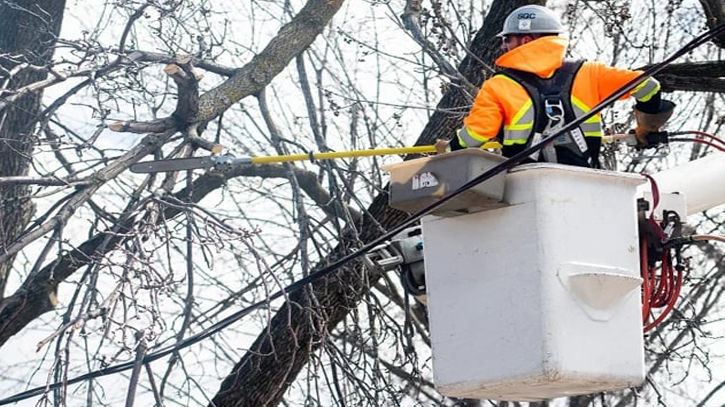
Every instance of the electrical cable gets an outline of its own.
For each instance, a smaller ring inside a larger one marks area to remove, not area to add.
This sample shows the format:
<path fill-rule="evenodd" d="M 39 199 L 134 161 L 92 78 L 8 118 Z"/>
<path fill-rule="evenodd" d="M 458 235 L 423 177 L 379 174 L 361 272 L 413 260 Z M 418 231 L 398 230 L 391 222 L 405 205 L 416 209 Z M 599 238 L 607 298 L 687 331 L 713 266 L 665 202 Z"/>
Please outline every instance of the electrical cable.
<path fill-rule="evenodd" d="M 692 134 L 707 138 L 708 138 L 725 146 L 725 140 L 717 137 L 716 136 L 706 132 L 695 130 L 687 130 L 685 131 L 680 131 L 670 132 L 669 134 L 673 136 L 687 135 Z"/>
<path fill-rule="evenodd" d="M 642 291 L 642 311 L 643 331 L 647 332 L 662 322 L 670 313 L 678 300 L 682 285 L 684 268 L 679 264 L 673 269 L 671 252 L 673 245 L 667 245 L 666 241 L 669 237 L 665 232 L 660 224 L 655 220 L 654 215 L 659 204 L 660 194 L 658 186 L 654 178 L 646 174 L 641 174 L 649 180 L 651 187 L 653 199 L 653 205 L 646 224 L 649 231 L 661 246 L 662 250 L 662 255 L 660 259 L 660 272 L 658 273 L 654 263 L 650 265 L 648 240 L 646 235 L 641 234 L 640 247 L 641 276 L 643 280 Z M 659 309 L 664 308 L 657 317 L 650 315 L 655 308 Z M 655 318 L 652 322 L 648 323 L 651 316 Z M 675 277 L 675 268 L 678 272 Z M 679 221 L 678 217 L 675 222 Z"/>
<path fill-rule="evenodd" d="M 691 142 L 703 144 L 707 145 L 718 150 L 722 152 L 725 152 L 725 144 L 721 146 L 715 143 L 705 140 L 694 138 L 682 138 L 676 137 L 674 138 L 669 138 L 670 143 L 671 142 Z"/>
<path fill-rule="evenodd" d="M 725 22 L 699 35 L 666 59 L 650 67 L 625 84 L 586 113 L 565 125 L 539 142 L 516 154 L 494 167 L 470 180 L 456 190 L 412 214 L 404 221 L 389 231 L 361 247 L 356 251 L 344 256 L 331 264 L 318 270 L 261 300 L 227 317 L 203 331 L 189 337 L 167 348 L 148 354 L 139 363 L 146 364 L 192 345 L 222 330 L 258 308 L 330 274 L 349 262 L 363 255 L 375 247 L 411 226 L 429 212 L 443 205 L 460 194 L 492 177 L 513 167 L 531 155 L 541 150 L 561 135 L 574 129 L 632 90 L 644 80 L 659 72 L 675 60 L 715 37 L 725 32 Z M 4 405 L 29 398 L 63 386 L 132 369 L 139 361 L 132 361 L 98 370 L 70 379 L 34 388 L 1 400 L 0 405 Z"/>
<path fill-rule="evenodd" d="M 688 130 L 682 131 L 667 132 L 668 141 L 681 142 L 692 142 L 704 144 L 714 148 L 723 152 L 725 152 L 725 140 L 724 140 L 706 132 L 694 130 Z M 602 142 L 612 142 L 618 140 L 630 139 L 635 136 L 631 133 L 624 134 L 617 134 L 607 135 L 602 137 Z M 684 136 L 687 135 L 694 135 L 705 138 L 708 138 L 710 141 L 699 138 L 692 139 L 690 138 L 677 138 L 679 137 L 669 138 L 672 136 Z"/>
<path fill-rule="evenodd" d="M 713 241 L 725 242 L 725 235 L 701 234 L 693 235 L 680 237 L 668 240 L 665 244 L 666 247 L 669 246 L 679 245 L 692 243 L 697 242 L 715 240 Z"/>

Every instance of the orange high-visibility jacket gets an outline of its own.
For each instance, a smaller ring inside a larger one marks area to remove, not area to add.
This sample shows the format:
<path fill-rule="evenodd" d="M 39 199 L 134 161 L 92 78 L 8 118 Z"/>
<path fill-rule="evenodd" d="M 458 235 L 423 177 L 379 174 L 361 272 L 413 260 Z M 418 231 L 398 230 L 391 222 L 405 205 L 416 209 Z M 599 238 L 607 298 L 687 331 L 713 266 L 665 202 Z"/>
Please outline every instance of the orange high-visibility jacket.
<path fill-rule="evenodd" d="M 525 89 L 517 82 L 503 74 L 499 73 L 485 81 L 476 98 L 470 113 L 464 120 L 464 127 L 458 132 L 459 144 L 465 147 L 477 147 L 490 140 L 496 138 L 503 127 L 503 139 L 499 140 L 504 146 L 521 145 L 525 144 L 533 130 L 534 123 L 534 110 L 531 99 Z M 611 67 L 598 62 L 584 62 L 573 82 L 571 96 L 571 104 L 576 117 L 581 117 L 592 108 L 642 72 Z M 543 78 L 550 78 L 557 69 L 561 67 L 568 43 L 567 39 L 555 36 L 545 36 L 513 49 L 497 59 L 496 64 L 503 68 L 510 68 L 533 73 Z M 661 89 L 656 79 L 651 78 L 644 81 L 631 92 L 623 96 L 622 100 L 632 95 L 641 102 L 646 102 Z M 584 122 L 580 128 L 586 137 L 602 137 L 601 115 L 597 114 Z"/>

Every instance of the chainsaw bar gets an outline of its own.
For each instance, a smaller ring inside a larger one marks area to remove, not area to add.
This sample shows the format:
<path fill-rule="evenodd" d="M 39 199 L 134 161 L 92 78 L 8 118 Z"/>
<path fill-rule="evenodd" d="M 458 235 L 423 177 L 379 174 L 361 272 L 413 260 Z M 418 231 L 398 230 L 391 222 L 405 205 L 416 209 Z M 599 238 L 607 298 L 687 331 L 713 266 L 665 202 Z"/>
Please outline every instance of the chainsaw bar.
<path fill-rule="evenodd" d="M 140 162 L 132 164 L 129 168 L 131 172 L 138 173 L 147 173 L 168 172 L 188 170 L 199 169 L 205 169 L 213 167 L 216 163 L 215 157 L 191 157 L 189 158 L 183 158 L 163 160 Z"/>

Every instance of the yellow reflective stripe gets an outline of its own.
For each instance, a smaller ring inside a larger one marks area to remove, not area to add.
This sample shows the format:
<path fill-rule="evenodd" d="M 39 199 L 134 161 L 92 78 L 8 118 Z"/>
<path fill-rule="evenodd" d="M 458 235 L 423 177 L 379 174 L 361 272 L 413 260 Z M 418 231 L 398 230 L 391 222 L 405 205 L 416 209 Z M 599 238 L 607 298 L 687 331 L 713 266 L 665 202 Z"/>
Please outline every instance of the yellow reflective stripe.
<path fill-rule="evenodd" d="M 599 137 L 601 138 L 603 136 L 601 131 L 591 131 L 587 132 L 583 132 L 586 137 Z"/>
<path fill-rule="evenodd" d="M 589 107 L 576 97 L 572 95 L 571 96 L 571 101 L 573 105 L 577 107 L 585 113 L 589 111 Z"/>
<path fill-rule="evenodd" d="M 513 131 L 517 131 L 526 130 L 533 128 L 533 123 L 523 123 L 525 124 L 520 124 L 505 126 L 504 127 L 505 130 Z"/>
<path fill-rule="evenodd" d="M 488 141 L 490 137 L 481 136 L 464 126 L 457 132 L 459 142 L 462 147 L 470 147 L 479 146 L 484 143 Z"/>
<path fill-rule="evenodd" d="M 504 146 L 508 146 L 516 144 L 525 144 L 527 140 L 525 139 L 506 139 L 508 140 L 504 140 L 503 143 Z"/>
<path fill-rule="evenodd" d="M 477 141 L 485 142 L 492 138 L 487 136 L 480 135 L 473 131 L 465 127 L 466 132 L 468 136 Z"/>
<path fill-rule="evenodd" d="M 528 124 L 532 126 L 533 124 L 533 120 L 529 123 L 524 123 L 518 124 L 519 120 L 526 114 L 528 110 L 532 108 L 532 103 L 531 99 L 528 99 L 520 109 L 513 117 L 511 121 L 511 125 L 509 126 L 520 125 L 524 125 Z"/>
<path fill-rule="evenodd" d="M 589 107 L 576 97 L 572 95 L 571 97 L 571 101 L 573 105 L 581 110 L 584 115 L 591 110 Z M 584 123 L 601 123 L 600 115 L 598 114 L 591 117 L 584 121 Z"/>
<path fill-rule="evenodd" d="M 645 102 L 649 101 L 655 93 L 656 94 L 661 88 L 659 82 L 653 78 L 648 78 L 648 79 L 639 84 L 632 92 L 632 94 L 638 101 Z"/>
<path fill-rule="evenodd" d="M 519 110 L 512 118 L 510 124 L 504 126 L 504 129 L 512 131 L 528 130 L 533 128 L 533 113 L 532 102 L 530 97 Z M 501 78 L 521 86 L 517 81 L 503 74 L 498 74 Z M 528 122 L 522 123 L 518 123 L 527 113 L 531 113 Z"/>

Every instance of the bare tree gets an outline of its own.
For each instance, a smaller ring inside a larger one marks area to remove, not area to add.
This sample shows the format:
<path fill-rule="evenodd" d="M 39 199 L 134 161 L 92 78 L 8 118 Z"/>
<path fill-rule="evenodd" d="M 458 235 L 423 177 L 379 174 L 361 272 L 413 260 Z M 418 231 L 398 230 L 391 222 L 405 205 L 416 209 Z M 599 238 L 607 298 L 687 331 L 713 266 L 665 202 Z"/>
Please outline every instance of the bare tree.
<path fill-rule="evenodd" d="M 3 95 L 12 96 L 13 104 L 7 108 L 3 102 L 0 153 L 4 157 L 0 170 L 0 176 L 23 176 L 27 174 L 32 153 L 35 118 L 39 112 L 41 92 L 22 91 L 27 87 L 45 78 L 48 74 L 44 67 L 51 65 L 54 44 L 60 30 L 65 1 L 38 2 L 34 1 L 21 1 L 16 3 L 0 3 L 0 49 L 3 57 L 0 62 L 3 73 Z M 0 241 L 4 247 L 17 238 L 27 226 L 34 214 L 33 204 L 29 197 L 29 185 L 4 185 L 0 191 L 4 203 L 0 217 Z M 0 299 L 3 298 L 8 275 L 14 256 L 0 264 Z"/>
<path fill-rule="evenodd" d="M 224 153 L 260 155 L 427 144 L 455 133 L 484 78 L 492 74 L 499 46 L 494 38 L 508 12 L 521 5 L 544 1 L 426 2 L 416 0 L 346 4 L 341 0 L 257 1 L 246 2 L 125 0 L 90 7 L 82 2 L 0 0 L 0 195 L 0 345 L 7 349 L 28 348 L 26 337 L 49 326 L 36 348 L 44 354 L 30 364 L 10 364 L 0 374 L 14 389 L 59 381 L 124 362 L 131 363 L 122 392 L 100 379 L 57 388 L 45 395 L 45 403 L 84 404 L 231 405 L 479 405 L 479 401 L 446 399 L 432 386 L 429 342 L 424 313 L 420 313 L 394 278 L 354 261 L 300 289 L 273 300 L 270 294 L 356 250 L 406 219 L 406 215 L 390 208 L 380 164 L 396 158 L 352 159 L 330 162 L 240 165 L 222 171 L 161 173 L 145 177 L 127 173 L 129 165 L 148 158 L 178 158 Z M 711 370 L 706 343 L 716 337 L 724 276 L 722 248 L 705 245 L 689 251 L 693 268 L 687 291 L 674 316 L 650 336 L 650 383 L 644 390 L 569 399 L 570 406 L 629 404 L 636 398 L 680 401 L 657 383 L 678 382 L 685 389 L 704 374 L 716 381 L 697 401 L 704 405 L 717 398 L 725 378 Z M 550 2 L 571 26 L 573 51 L 630 67 L 647 66 L 673 50 L 694 32 L 683 32 L 682 20 L 711 25 L 722 20 L 722 2 L 702 0 L 699 7 L 676 1 L 641 9 L 627 1 L 590 1 Z M 723 83 L 721 61 L 702 59 L 670 65 L 660 78 L 682 106 L 699 116 L 698 129 L 720 131 Z M 189 341 L 214 329 L 214 324 L 261 300 L 262 309 L 201 342 Z M 638 171 L 663 162 L 622 149 L 619 164 Z M 714 211 L 697 219 L 696 229 L 722 232 L 723 213 Z M 162 361 L 148 362 L 147 356 L 173 345 L 189 343 Z M 693 159 L 708 151 L 687 144 L 687 154 L 672 154 L 667 160 Z M 608 117 L 614 129 L 631 124 L 621 108 Z M 86 6 L 99 18 L 90 22 L 72 18 Z M 695 118 L 682 115 L 672 126 L 693 126 Z M 719 51 L 714 44 L 697 56 Z M 76 27 L 60 29 L 64 19 Z"/>

